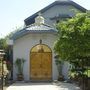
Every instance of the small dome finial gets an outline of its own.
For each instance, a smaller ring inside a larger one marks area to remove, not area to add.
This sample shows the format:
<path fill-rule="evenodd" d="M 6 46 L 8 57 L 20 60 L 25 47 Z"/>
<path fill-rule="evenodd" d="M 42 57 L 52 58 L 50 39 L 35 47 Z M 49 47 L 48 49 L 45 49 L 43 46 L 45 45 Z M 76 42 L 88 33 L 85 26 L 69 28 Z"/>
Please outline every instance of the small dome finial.
<path fill-rule="evenodd" d="M 39 12 L 37 17 L 35 19 L 35 24 L 39 25 L 44 24 L 44 19 L 41 15 L 41 12 Z"/>

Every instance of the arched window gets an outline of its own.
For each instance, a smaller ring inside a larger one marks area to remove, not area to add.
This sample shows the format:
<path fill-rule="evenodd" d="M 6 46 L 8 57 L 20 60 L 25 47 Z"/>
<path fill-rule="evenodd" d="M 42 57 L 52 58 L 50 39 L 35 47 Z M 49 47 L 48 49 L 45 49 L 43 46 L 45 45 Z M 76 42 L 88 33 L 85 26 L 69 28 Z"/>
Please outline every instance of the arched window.
<path fill-rule="evenodd" d="M 31 52 L 51 52 L 51 50 L 47 45 L 41 44 L 39 44 L 35 46 L 31 49 Z"/>

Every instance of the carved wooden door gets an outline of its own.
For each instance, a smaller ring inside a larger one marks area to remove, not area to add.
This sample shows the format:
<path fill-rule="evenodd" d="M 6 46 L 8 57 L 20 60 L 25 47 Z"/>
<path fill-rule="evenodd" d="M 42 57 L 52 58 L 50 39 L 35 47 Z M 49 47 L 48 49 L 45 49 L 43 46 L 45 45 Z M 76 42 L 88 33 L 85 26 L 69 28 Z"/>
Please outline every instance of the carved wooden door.
<path fill-rule="evenodd" d="M 42 56 L 40 54 L 42 53 L 31 53 L 31 64 L 29 65 L 31 65 L 30 69 L 31 67 L 30 76 L 31 80 L 36 80 L 41 78 L 41 67 L 40 69 L 41 60 L 40 56 Z"/>
<path fill-rule="evenodd" d="M 52 66 L 51 57 L 51 53 L 42 53 L 42 70 L 41 68 L 42 72 L 42 78 L 46 80 L 51 80 L 52 68 L 51 70 Z"/>
<path fill-rule="evenodd" d="M 30 72 L 30 79 L 33 80 L 51 80 L 52 74 L 52 66 L 51 53 L 49 52 L 50 53 L 46 52 L 48 53 L 44 52 L 39 52 L 37 53 L 31 53 L 31 60 L 30 64 L 31 62 L 30 66 L 31 64 L 30 69 L 31 67 Z"/>

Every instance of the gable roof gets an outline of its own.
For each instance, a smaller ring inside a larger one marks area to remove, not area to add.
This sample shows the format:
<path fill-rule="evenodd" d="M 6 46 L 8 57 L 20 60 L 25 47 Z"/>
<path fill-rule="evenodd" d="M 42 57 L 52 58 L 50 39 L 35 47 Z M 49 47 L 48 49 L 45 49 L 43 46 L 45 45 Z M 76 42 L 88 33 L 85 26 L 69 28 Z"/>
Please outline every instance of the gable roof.
<path fill-rule="evenodd" d="M 37 15 L 38 16 L 39 11 L 40 12 L 43 13 L 49 9 L 50 8 L 56 5 L 71 5 L 75 7 L 81 11 L 83 12 L 87 12 L 85 11 L 87 10 L 78 4 L 70 0 L 58 0 L 56 1 L 44 8 L 37 12 L 31 16 L 25 19 L 24 21 L 26 26 L 31 24 L 35 22 L 34 19 Z"/>

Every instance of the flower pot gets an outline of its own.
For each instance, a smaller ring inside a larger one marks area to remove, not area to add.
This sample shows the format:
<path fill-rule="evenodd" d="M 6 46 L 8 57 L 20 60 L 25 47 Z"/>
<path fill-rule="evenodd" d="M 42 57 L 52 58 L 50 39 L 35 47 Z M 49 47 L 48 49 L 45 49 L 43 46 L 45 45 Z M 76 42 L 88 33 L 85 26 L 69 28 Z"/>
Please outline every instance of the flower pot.
<path fill-rule="evenodd" d="M 61 75 L 59 76 L 58 77 L 58 81 L 64 81 L 64 77 Z"/>
<path fill-rule="evenodd" d="M 20 81 L 24 80 L 23 75 L 24 74 L 18 74 L 17 76 L 17 80 Z"/>

